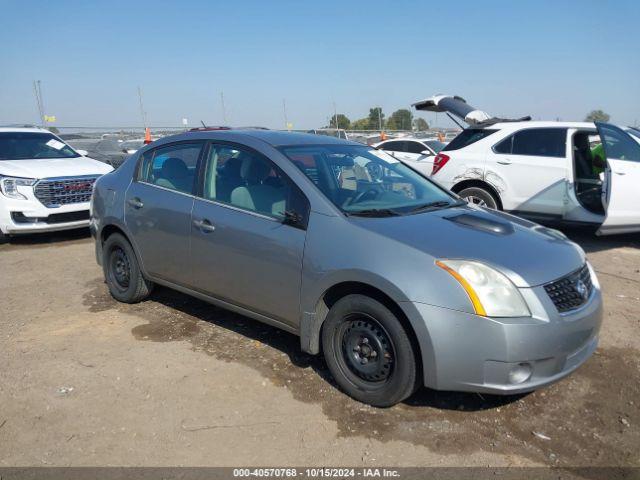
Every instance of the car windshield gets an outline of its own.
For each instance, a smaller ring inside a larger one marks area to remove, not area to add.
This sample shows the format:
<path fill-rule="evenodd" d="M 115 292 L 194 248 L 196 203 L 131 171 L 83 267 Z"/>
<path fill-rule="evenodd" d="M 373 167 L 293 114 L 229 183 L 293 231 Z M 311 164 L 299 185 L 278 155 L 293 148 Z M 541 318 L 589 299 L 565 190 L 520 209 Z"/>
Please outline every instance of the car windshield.
<path fill-rule="evenodd" d="M 422 142 L 426 144 L 426 145 L 430 147 L 435 153 L 439 153 L 447 144 L 436 140 L 430 140 Z"/>
<path fill-rule="evenodd" d="M 81 156 L 65 143 L 56 138 L 54 135 L 48 133 L 32 132 L 0 132 L 0 161 L 5 160 L 17 160 L 47 158 L 47 159 L 58 158 L 73 158 Z"/>
<path fill-rule="evenodd" d="M 321 191 L 329 200 L 346 214 L 366 216 L 387 216 L 400 215 L 438 209 L 461 204 L 458 200 L 436 185 L 385 152 L 365 146 L 345 145 L 322 145 L 318 146 L 289 146 L 279 148 Z"/>

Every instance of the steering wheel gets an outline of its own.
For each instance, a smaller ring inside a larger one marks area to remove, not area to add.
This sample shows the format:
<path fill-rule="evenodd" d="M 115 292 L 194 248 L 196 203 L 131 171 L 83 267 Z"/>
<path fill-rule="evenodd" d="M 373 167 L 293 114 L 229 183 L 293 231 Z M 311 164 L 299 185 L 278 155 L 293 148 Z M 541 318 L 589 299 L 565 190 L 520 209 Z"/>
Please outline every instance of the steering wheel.
<path fill-rule="evenodd" d="M 365 197 L 371 196 L 372 200 L 378 197 L 378 196 L 380 192 L 378 189 L 372 188 L 367 188 L 369 189 L 363 191 L 356 195 L 350 203 L 351 204 L 356 204 L 365 199 Z"/>

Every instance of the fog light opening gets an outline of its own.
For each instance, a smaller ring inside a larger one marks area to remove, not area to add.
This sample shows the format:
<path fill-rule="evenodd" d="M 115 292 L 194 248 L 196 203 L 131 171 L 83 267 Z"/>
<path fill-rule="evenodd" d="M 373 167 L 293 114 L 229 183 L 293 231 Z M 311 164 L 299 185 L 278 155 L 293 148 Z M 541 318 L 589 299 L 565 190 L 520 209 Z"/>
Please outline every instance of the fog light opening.
<path fill-rule="evenodd" d="M 511 367 L 508 375 L 508 379 L 511 384 L 519 384 L 524 382 L 528 380 L 531 376 L 532 372 L 532 366 L 528 363 L 520 363 Z"/>

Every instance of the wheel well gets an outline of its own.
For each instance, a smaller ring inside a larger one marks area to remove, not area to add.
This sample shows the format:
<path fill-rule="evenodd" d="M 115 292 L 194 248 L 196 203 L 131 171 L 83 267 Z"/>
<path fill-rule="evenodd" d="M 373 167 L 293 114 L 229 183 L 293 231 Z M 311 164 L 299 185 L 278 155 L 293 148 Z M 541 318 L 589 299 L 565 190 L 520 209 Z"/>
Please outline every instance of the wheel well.
<path fill-rule="evenodd" d="M 104 227 L 101 232 L 101 240 L 103 244 L 106 241 L 108 237 L 114 233 L 118 233 L 128 239 L 127 235 L 125 234 L 123 230 L 118 227 L 114 225 L 111 224 Z"/>
<path fill-rule="evenodd" d="M 493 195 L 496 200 L 498 204 L 499 209 L 502 210 L 503 208 L 499 192 L 491 185 L 485 181 L 472 179 L 463 181 L 453 186 L 451 190 L 456 194 L 460 192 L 466 188 L 475 187 L 479 187 L 484 189 L 488 191 Z"/>
<path fill-rule="evenodd" d="M 418 378 L 422 378 L 422 353 L 414 330 L 409 320 L 404 312 L 394 300 L 381 290 L 377 288 L 367 284 L 359 282 L 343 282 L 333 286 L 326 291 L 323 296 L 318 311 L 323 313 L 325 318 L 330 308 L 339 300 L 347 295 L 358 294 L 366 296 L 378 301 L 390 310 L 397 318 L 407 333 L 411 342 L 414 351 L 416 355 L 416 360 L 418 371 Z M 320 330 L 318 338 L 322 339 L 322 333 Z M 322 320 L 321 330 L 324 326 L 324 317 Z"/>

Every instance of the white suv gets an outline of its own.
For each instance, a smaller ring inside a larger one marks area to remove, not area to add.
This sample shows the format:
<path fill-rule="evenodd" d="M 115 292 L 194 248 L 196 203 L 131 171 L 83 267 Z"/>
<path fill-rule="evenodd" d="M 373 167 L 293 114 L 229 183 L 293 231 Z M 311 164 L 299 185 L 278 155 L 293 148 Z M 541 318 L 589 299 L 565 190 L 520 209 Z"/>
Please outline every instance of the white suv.
<path fill-rule="evenodd" d="M 89 225 L 89 205 L 94 182 L 101 175 L 113 170 L 111 166 L 84 156 L 82 151 L 76 151 L 58 137 L 46 130 L 37 128 L 0 128 L 0 243 L 7 240 L 10 235 L 47 231 L 53 231 L 85 227 Z"/>
<path fill-rule="evenodd" d="M 527 118 L 512 120 L 494 118 L 468 105 L 462 98 L 441 95 L 413 104 L 417 110 L 446 111 L 470 124 L 435 157 L 432 172 L 433 179 L 471 202 L 541 221 L 558 221 L 599 226 L 598 234 L 608 234 L 640 231 L 640 134 L 632 129 L 625 129 L 605 123 L 531 121 Z"/>

